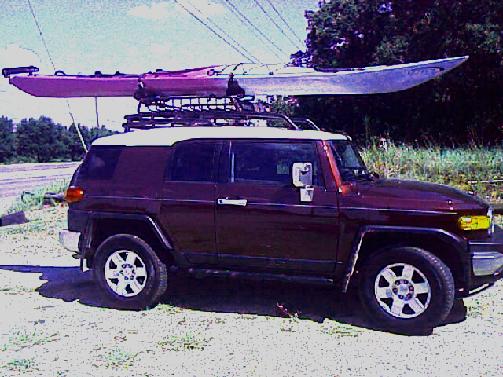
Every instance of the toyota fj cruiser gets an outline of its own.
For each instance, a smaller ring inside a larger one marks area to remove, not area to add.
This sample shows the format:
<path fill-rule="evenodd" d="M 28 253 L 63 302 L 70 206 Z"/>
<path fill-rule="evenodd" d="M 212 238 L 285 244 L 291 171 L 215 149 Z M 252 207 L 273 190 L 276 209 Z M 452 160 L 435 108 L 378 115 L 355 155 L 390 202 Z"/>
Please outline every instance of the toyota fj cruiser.
<path fill-rule="evenodd" d="M 60 233 L 61 242 L 76 253 L 84 265 L 91 269 L 98 284 L 116 306 L 127 308 L 144 308 L 158 302 L 168 286 L 168 273 L 177 269 L 196 274 L 220 274 L 334 284 L 345 293 L 350 285 L 358 289 L 362 304 L 369 316 L 382 326 L 400 329 L 430 328 L 438 324 L 448 315 L 455 299 L 478 292 L 501 278 L 503 267 L 503 231 L 494 225 L 491 206 L 476 197 L 447 186 L 410 181 L 381 179 L 369 172 L 348 136 L 311 129 L 302 130 L 285 117 L 255 113 L 228 114 L 192 115 L 182 121 L 176 117 L 148 130 L 136 130 L 99 139 L 94 142 L 84 161 L 73 177 L 66 193 L 68 204 L 68 229 Z"/>

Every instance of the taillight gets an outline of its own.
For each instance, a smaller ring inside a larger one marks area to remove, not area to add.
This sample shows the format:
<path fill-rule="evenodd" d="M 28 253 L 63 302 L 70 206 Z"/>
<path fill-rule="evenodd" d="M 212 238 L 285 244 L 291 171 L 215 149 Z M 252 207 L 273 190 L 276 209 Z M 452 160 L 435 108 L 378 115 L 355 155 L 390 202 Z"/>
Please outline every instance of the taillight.
<path fill-rule="evenodd" d="M 70 186 L 65 192 L 64 198 L 67 203 L 73 203 L 78 202 L 82 200 L 84 196 L 84 192 L 82 188 L 78 187 Z"/>

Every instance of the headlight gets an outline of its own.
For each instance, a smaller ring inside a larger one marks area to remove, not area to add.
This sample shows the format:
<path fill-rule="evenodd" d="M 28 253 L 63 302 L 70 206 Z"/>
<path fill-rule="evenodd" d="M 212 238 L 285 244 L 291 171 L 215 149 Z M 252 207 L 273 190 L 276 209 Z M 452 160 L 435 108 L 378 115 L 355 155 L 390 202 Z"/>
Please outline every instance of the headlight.
<path fill-rule="evenodd" d="M 464 216 L 460 217 L 458 220 L 458 225 L 460 229 L 468 231 L 471 230 L 487 230 L 491 228 L 491 224 L 492 220 L 488 213 L 488 215 Z"/>

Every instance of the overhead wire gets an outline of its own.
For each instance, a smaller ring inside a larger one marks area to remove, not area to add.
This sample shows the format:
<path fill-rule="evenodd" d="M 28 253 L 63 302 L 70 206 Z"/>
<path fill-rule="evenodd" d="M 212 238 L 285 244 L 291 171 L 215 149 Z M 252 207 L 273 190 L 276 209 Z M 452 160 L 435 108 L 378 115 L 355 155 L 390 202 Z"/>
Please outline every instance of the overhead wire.
<path fill-rule="evenodd" d="M 238 7 L 233 4 L 230 0 L 222 0 L 222 3 L 235 15 L 242 21 L 247 24 L 248 29 L 252 31 L 255 35 L 268 43 L 274 47 L 277 51 L 270 49 L 270 50 L 280 61 L 285 58 L 281 56 L 276 52 L 278 51 L 285 55 L 289 54 L 286 52 L 257 27 L 247 16 L 240 11 Z"/>
<path fill-rule="evenodd" d="M 173 1 L 178 4 L 184 10 L 199 22 L 230 47 L 237 52 L 242 56 L 249 61 L 253 63 L 260 63 L 257 59 L 252 56 L 247 56 L 246 51 L 242 51 L 231 43 L 226 38 L 216 31 L 214 27 L 211 26 L 206 22 L 185 6 L 182 2 L 178 0 Z"/>
<path fill-rule="evenodd" d="M 281 33 L 283 35 L 295 46 L 295 48 L 303 49 L 297 43 L 297 42 L 292 39 L 276 21 L 267 11 L 263 6 L 258 0 L 253 0 L 255 4 L 259 7 L 262 12 L 273 24 Z"/>
<path fill-rule="evenodd" d="M 255 62 L 258 63 L 260 62 L 258 58 L 257 58 L 246 48 L 241 44 L 221 27 L 213 21 L 207 16 L 206 17 L 206 21 L 219 31 L 225 37 L 235 44 L 237 48 L 244 52 L 250 58 Z M 191 1 L 187 0 L 187 3 L 195 10 L 201 15 L 204 16 L 204 14 L 198 7 L 194 5 Z"/>
<path fill-rule="evenodd" d="M 267 2 L 273 10 L 282 21 L 294 37 L 295 38 L 299 41 L 301 45 L 304 45 L 305 42 L 300 38 L 298 34 L 294 31 L 290 25 L 283 16 L 278 10 L 271 0 L 266 0 Z"/>
<path fill-rule="evenodd" d="M 52 67 L 55 72 L 56 70 L 55 64 L 49 49 L 40 24 L 30 0 L 27 0 L 28 5 L 29 9 L 34 21 L 39 33 L 40 38 L 47 54 Z M 72 123 L 75 127 L 77 131 L 80 141 L 83 147 L 85 152 L 87 153 L 88 149 L 78 125 L 76 124 L 74 115 L 71 109 L 71 107 L 68 99 L 65 99 L 69 115 L 72 121 Z"/>

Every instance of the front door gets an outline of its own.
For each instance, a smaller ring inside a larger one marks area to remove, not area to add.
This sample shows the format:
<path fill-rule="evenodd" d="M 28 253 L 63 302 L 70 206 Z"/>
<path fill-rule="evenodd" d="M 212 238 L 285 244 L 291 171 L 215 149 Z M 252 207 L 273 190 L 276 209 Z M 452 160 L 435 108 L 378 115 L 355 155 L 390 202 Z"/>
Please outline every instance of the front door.
<path fill-rule="evenodd" d="M 189 262 L 196 264 L 211 264 L 216 262 L 215 226 L 216 183 L 218 158 L 222 142 L 210 140 L 193 140 L 180 142 L 175 144 L 168 159 L 164 180 L 160 193 L 160 218 L 162 226 L 169 236 L 175 249 L 186 257 Z"/>
<path fill-rule="evenodd" d="M 337 194 L 325 190 L 315 141 L 292 141 L 288 140 L 264 141 L 232 140 L 227 144 L 220 170 L 227 171 L 225 182 L 220 182 L 217 188 L 216 231 L 219 263 L 232 268 L 251 268 L 273 270 L 286 270 L 304 272 L 332 272 L 335 267 L 338 227 Z M 313 166 L 314 200 L 308 203 L 300 202 L 300 190 L 292 185 L 291 169 L 293 162 L 311 162 Z"/>

